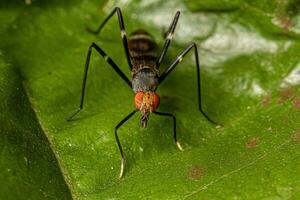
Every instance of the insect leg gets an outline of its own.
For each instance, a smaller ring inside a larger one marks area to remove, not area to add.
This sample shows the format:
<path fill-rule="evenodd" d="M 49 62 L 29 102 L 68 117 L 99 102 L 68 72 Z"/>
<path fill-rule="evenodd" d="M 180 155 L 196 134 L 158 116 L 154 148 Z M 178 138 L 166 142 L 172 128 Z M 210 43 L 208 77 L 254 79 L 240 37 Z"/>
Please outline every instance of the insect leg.
<path fill-rule="evenodd" d="M 123 151 L 122 146 L 119 139 L 117 131 L 120 126 L 122 125 L 134 115 L 138 110 L 137 109 L 133 111 L 129 114 L 117 124 L 114 130 L 115 136 L 116 141 L 121 155 L 122 160 L 121 161 L 120 173 L 119 178 L 122 178 L 123 174 L 124 174 L 125 162 L 124 152 Z"/>
<path fill-rule="evenodd" d="M 119 24 L 120 28 L 121 36 L 122 39 L 125 52 L 128 64 L 131 70 L 132 68 L 132 64 L 130 60 L 130 56 L 128 47 L 128 43 L 126 35 L 125 26 L 121 10 L 119 7 L 115 7 L 112 11 L 104 20 L 97 29 L 96 31 L 95 31 L 88 29 L 88 31 L 94 34 L 99 34 L 102 29 L 104 26 L 115 13 L 117 12 Z"/>
<path fill-rule="evenodd" d="M 178 63 L 180 63 L 184 57 L 192 48 L 194 48 L 195 58 L 197 73 L 197 83 L 198 101 L 199 111 L 204 115 L 206 119 L 212 123 L 217 125 L 217 123 L 210 119 L 205 113 L 202 108 L 201 93 L 201 88 L 200 71 L 200 67 L 198 53 L 197 47 L 195 43 L 191 43 L 186 49 L 182 51 L 172 64 L 167 68 L 164 70 L 159 79 L 159 84 L 174 70 Z"/>
<path fill-rule="evenodd" d="M 157 62 L 157 66 L 158 68 L 161 64 L 164 58 L 170 44 L 171 40 L 172 40 L 175 29 L 180 15 L 180 11 L 177 11 L 173 20 L 168 30 L 168 33 L 167 33 L 165 42 L 162 50 L 158 58 Z"/>
<path fill-rule="evenodd" d="M 162 116 L 172 117 L 173 121 L 173 137 L 176 144 L 179 150 L 183 151 L 183 149 L 180 144 L 178 140 L 177 141 L 176 128 L 176 119 L 175 115 L 174 115 L 170 113 L 166 113 L 155 111 L 152 113 Z"/>
<path fill-rule="evenodd" d="M 86 83 L 88 72 L 90 59 L 93 47 L 105 60 L 117 73 L 126 83 L 130 88 L 132 87 L 131 82 L 127 77 L 120 69 L 117 65 L 99 46 L 94 43 L 92 43 L 89 48 L 88 51 L 85 65 L 83 78 L 82 87 L 81 98 L 79 108 L 68 118 L 68 122 L 69 121 L 82 110 L 84 102 L 84 98 L 85 94 Z"/>

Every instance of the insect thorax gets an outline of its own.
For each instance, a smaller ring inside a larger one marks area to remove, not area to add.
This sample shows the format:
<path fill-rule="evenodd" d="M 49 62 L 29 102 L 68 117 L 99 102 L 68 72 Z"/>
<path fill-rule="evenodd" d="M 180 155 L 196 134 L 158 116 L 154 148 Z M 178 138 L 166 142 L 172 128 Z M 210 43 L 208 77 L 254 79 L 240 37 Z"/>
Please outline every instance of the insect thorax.
<path fill-rule="evenodd" d="M 134 91 L 134 92 L 145 91 L 155 91 L 158 85 L 158 73 L 152 70 L 154 69 L 151 68 L 144 68 L 135 74 L 133 74 L 132 81 L 132 87 Z"/>
<path fill-rule="evenodd" d="M 150 34 L 143 30 L 139 29 L 131 34 L 128 40 L 128 44 L 132 66 L 132 87 L 135 92 L 142 91 L 153 91 L 157 88 L 159 72 L 156 66 L 157 54 L 157 45 Z"/>

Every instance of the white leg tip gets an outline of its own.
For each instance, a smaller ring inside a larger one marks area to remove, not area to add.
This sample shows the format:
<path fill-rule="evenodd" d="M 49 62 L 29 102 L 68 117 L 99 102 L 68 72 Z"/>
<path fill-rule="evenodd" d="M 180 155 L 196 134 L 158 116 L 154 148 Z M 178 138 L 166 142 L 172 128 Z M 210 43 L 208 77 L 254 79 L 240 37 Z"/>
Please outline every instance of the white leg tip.
<path fill-rule="evenodd" d="M 121 164 L 119 177 L 120 180 L 123 176 L 124 172 L 124 168 L 125 164 L 124 163 L 124 159 L 122 159 Z"/>
<path fill-rule="evenodd" d="M 178 141 L 177 140 L 176 144 L 178 148 L 180 151 L 184 151 L 182 147 Z"/>

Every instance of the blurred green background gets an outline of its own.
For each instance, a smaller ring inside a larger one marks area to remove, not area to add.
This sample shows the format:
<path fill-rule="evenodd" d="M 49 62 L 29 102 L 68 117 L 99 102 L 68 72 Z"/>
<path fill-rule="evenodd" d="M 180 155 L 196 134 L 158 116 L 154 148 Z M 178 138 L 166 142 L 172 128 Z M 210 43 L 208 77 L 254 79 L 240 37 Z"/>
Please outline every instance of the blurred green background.
<path fill-rule="evenodd" d="M 127 0 L 117 1 L 85 0 L 79 1 L 0 0 L 0 194 L 0 199 L 200 199 L 300 199 L 300 13 L 300 0 L 176 0 L 172 1 L 152 0 Z M 83 71 L 87 50 L 91 42 L 95 42 L 106 51 L 128 76 L 130 75 L 120 37 L 119 26 L 115 15 L 99 36 L 92 35 L 86 31 L 86 27 L 96 28 L 115 6 L 121 6 L 128 34 L 138 28 L 143 28 L 151 33 L 159 45 L 163 44 L 163 34 L 178 9 L 182 12 L 171 46 L 163 63 L 162 70 L 192 41 L 197 42 L 202 70 L 201 74 L 203 106 L 208 115 L 223 126 L 217 127 L 209 123 L 197 110 L 196 78 L 193 54 L 189 54 L 161 86 L 158 91 L 161 97 L 160 111 L 173 112 L 177 117 L 178 137 L 186 151 L 180 153 L 172 141 L 172 120 L 152 115 L 148 127 L 145 131 L 139 128 L 139 115 L 135 116 L 119 130 L 127 161 L 125 176 L 122 180 L 118 180 L 120 157 L 113 133 L 115 125 L 133 109 L 133 93 L 97 53 L 93 53 L 87 85 L 86 102 L 83 112 L 72 123 L 65 120 L 77 107 L 79 103 Z"/>

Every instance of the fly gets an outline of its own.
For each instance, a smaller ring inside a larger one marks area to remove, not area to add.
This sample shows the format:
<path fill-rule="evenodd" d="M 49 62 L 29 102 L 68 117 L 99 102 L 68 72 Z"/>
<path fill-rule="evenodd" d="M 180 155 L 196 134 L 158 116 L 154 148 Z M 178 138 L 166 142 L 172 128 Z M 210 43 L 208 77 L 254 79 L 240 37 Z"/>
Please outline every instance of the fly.
<path fill-rule="evenodd" d="M 157 111 L 160 101 L 159 95 L 156 92 L 157 88 L 191 50 L 194 50 L 196 70 L 197 80 L 198 106 L 199 111 L 204 115 L 206 119 L 212 123 L 217 124 L 207 116 L 202 108 L 201 97 L 200 68 L 197 47 L 195 43 L 192 43 L 183 50 L 166 69 L 161 72 L 160 73 L 159 68 L 165 56 L 171 41 L 180 15 L 180 11 L 177 11 L 169 28 L 166 35 L 164 45 L 159 54 L 158 47 L 153 38 L 149 33 L 141 29 L 135 31 L 127 38 L 122 13 L 120 8 L 116 7 L 105 19 L 100 25 L 96 31 L 88 30 L 94 34 L 99 34 L 104 26 L 115 13 L 117 13 L 123 45 L 127 61 L 131 71 L 131 82 L 128 78 L 117 65 L 105 52 L 101 47 L 94 43 L 91 44 L 88 50 L 85 67 L 82 85 L 81 99 L 79 107 L 70 117 L 69 121 L 82 110 L 84 101 L 86 82 L 92 49 L 95 49 L 135 93 L 134 101 L 135 109 L 131 112 L 118 123 L 114 129 L 115 137 L 121 156 L 121 165 L 119 178 L 123 177 L 125 165 L 125 159 L 122 146 L 118 136 L 118 129 L 137 112 L 140 111 L 141 115 L 140 120 L 140 124 L 142 128 L 146 128 L 150 113 L 171 118 L 173 121 L 173 138 L 179 150 L 184 151 L 177 138 L 176 129 L 176 118 L 174 114 L 170 113 Z"/>

